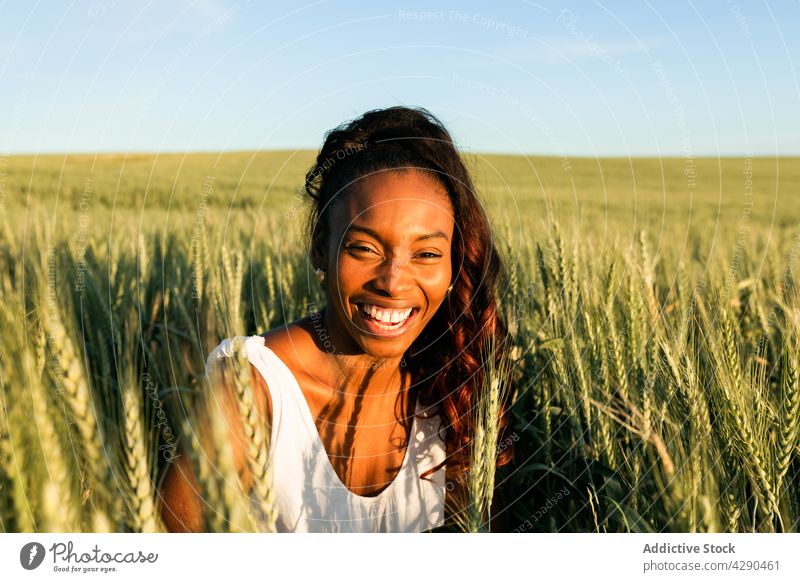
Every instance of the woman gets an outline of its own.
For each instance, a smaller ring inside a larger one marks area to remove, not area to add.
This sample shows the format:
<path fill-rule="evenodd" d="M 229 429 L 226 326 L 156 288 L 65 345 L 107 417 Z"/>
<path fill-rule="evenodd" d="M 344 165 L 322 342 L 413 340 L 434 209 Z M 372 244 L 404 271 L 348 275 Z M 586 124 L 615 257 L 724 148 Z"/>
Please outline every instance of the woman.
<path fill-rule="evenodd" d="M 484 211 L 476 196 L 468 172 L 445 127 L 425 109 L 396 107 L 372 111 L 329 132 L 313 167 L 307 172 L 305 188 L 312 202 L 309 255 L 327 300 L 323 308 L 287 325 L 247 339 L 246 348 L 261 405 L 272 426 L 271 451 L 279 516 L 278 531 L 426 531 L 439 527 L 464 501 L 464 477 L 469 469 L 470 410 L 483 377 L 481 350 L 490 335 L 499 347 L 508 336 L 497 305 L 497 287 L 503 271 Z M 164 521 L 170 531 L 197 531 L 202 527 L 201 506 L 185 456 L 180 456 L 177 470 L 170 470 L 162 487 Z M 230 340 L 224 340 L 209 357 L 209 366 L 230 356 Z M 235 445 L 238 468 L 246 466 L 243 446 Z M 503 449 L 497 465 L 507 464 L 513 451 Z M 507 405 L 503 402 L 500 429 L 507 425 Z"/>

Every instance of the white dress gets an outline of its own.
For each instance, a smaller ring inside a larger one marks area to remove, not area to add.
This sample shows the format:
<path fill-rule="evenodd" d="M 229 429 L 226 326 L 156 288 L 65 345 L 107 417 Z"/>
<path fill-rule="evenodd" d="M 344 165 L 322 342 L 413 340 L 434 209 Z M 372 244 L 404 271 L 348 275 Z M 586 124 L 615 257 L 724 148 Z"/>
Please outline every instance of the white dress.
<path fill-rule="evenodd" d="M 263 376 L 271 397 L 273 416 L 270 457 L 272 464 L 278 512 L 277 528 L 279 532 L 421 532 L 441 526 L 444 522 L 445 480 L 446 466 L 420 480 L 420 475 L 443 461 L 446 455 L 445 445 L 438 432 L 441 422 L 439 415 L 424 418 L 414 417 L 409 445 L 400 471 L 392 483 L 376 496 L 368 497 L 355 494 L 346 488 L 330 463 L 306 400 L 293 373 L 277 355 L 265 345 L 263 336 L 247 337 L 245 343 L 248 359 Z M 233 337 L 222 341 L 210 354 L 206 363 L 206 375 L 217 360 L 231 356 L 231 344 Z M 424 407 L 417 401 L 416 412 L 420 413 Z"/>

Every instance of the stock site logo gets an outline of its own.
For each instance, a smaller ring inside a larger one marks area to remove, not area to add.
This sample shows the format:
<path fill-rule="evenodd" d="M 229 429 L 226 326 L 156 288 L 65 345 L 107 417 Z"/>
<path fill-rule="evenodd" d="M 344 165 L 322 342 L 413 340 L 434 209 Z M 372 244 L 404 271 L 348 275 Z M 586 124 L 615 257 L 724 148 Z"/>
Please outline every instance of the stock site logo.
<path fill-rule="evenodd" d="M 43 561 L 45 557 L 45 549 L 43 545 L 37 542 L 30 542 L 23 546 L 20 552 L 20 562 L 23 568 L 30 570 L 36 569 Z"/>

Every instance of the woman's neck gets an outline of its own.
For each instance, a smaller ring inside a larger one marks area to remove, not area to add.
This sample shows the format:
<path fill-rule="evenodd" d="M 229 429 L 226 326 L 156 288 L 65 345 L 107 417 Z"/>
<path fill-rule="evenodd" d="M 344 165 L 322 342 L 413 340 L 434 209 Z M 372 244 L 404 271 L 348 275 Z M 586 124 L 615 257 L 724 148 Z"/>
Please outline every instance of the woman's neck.
<path fill-rule="evenodd" d="M 403 356 L 389 358 L 377 357 L 367 353 L 338 331 L 339 327 L 337 323 L 331 320 L 330 310 L 324 307 L 313 325 L 316 344 L 320 350 L 320 355 L 325 364 L 325 374 L 330 381 L 330 385 L 348 396 L 372 396 L 377 397 L 397 394 L 407 388 L 405 380 L 406 364 Z M 327 341 L 320 340 L 327 336 Z"/>

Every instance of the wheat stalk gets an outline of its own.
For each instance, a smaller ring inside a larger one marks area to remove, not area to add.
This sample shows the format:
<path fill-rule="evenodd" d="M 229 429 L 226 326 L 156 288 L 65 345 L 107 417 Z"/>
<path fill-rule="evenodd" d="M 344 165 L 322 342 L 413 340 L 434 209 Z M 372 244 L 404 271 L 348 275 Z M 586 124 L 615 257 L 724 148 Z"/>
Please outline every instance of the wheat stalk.
<path fill-rule="evenodd" d="M 11 386 L 6 380 L 10 378 L 10 366 L 6 367 L 4 360 L 3 350 L 0 350 L 0 414 L 0 523 L 4 532 L 11 532 L 15 526 L 18 531 L 34 532 L 34 524 L 31 518 L 31 510 L 23 486 L 23 479 L 18 467 L 25 464 L 16 458 L 25 454 L 20 442 L 20 436 L 9 421 L 9 417 L 14 416 L 15 410 L 6 411 L 12 407 L 17 408 L 20 403 L 14 403 L 11 397 Z"/>
<path fill-rule="evenodd" d="M 12 475 L 10 470 L 14 463 L 13 446 L 12 438 L 6 410 L 7 404 L 6 394 L 11 391 L 5 382 L 8 375 L 4 345 L 0 343 L 0 527 L 4 533 L 13 531 L 11 525 L 14 519 L 13 494 L 13 486 Z M 0 325 L 0 335 L 5 331 L 4 326 Z M 0 324 L 5 322 L 0 312 Z M 0 307 L 1 312 L 4 308 Z"/>
<path fill-rule="evenodd" d="M 253 392 L 250 365 L 246 350 L 246 338 L 236 338 L 233 347 L 235 362 L 235 370 L 233 374 L 233 383 L 237 404 L 246 442 L 246 454 L 251 480 L 251 488 L 257 506 L 256 521 L 262 527 L 262 531 L 276 532 L 277 512 L 269 456 L 270 445 L 269 440 L 269 426 L 257 409 Z"/>
<path fill-rule="evenodd" d="M 245 471 L 240 472 L 234 462 L 233 435 L 238 434 L 242 424 L 235 385 L 238 381 L 230 376 L 238 373 L 236 364 L 238 356 L 214 362 L 208 372 L 213 389 L 203 400 L 202 414 L 199 418 L 201 437 L 205 440 L 201 463 L 214 463 L 199 471 L 207 493 L 211 513 L 208 524 L 211 531 L 241 531 L 267 529 L 274 523 L 272 514 L 268 511 L 264 517 L 253 511 L 252 483 L 252 476 Z M 253 495 L 259 504 L 263 501 L 256 496 L 263 491 L 270 502 L 269 493 L 258 483 L 259 488 Z M 261 475 L 268 484 L 269 475 L 262 468 Z"/>
<path fill-rule="evenodd" d="M 641 410 L 636 405 L 624 398 L 620 398 L 619 402 L 613 401 L 607 404 L 595 401 L 592 402 L 599 409 L 624 428 L 652 445 L 655 449 L 662 463 L 662 467 L 667 476 L 671 477 L 675 471 L 675 466 L 665 442 L 659 433 L 651 428 L 645 426 L 644 417 Z"/>
<path fill-rule="evenodd" d="M 156 492 L 151 476 L 150 467 L 152 460 L 145 445 L 147 438 L 143 416 L 143 406 L 140 387 L 134 380 L 129 378 L 122 390 L 124 412 L 122 440 L 121 444 L 125 475 L 129 489 L 127 497 L 130 524 L 135 532 L 153 533 L 165 531 L 155 507 Z"/>
<path fill-rule="evenodd" d="M 775 490 L 780 493 L 784 478 L 788 472 L 795 448 L 800 438 L 800 381 L 798 381 L 798 365 L 796 357 L 786 350 L 782 354 L 783 363 L 782 370 L 782 392 L 783 397 L 781 409 L 781 417 L 776 464 L 776 483 Z"/>
<path fill-rule="evenodd" d="M 578 386 L 581 403 L 581 407 L 584 417 L 585 425 L 588 429 L 592 424 L 592 413 L 591 396 L 583 362 L 578 349 L 575 334 L 571 332 L 568 343 L 570 351 L 570 356 L 574 364 L 578 381 Z M 580 435 L 584 435 L 583 430 Z"/>
<path fill-rule="evenodd" d="M 632 355 L 638 355 L 642 350 L 644 323 L 643 304 L 640 296 L 637 290 L 635 270 L 632 266 L 629 271 L 628 282 L 628 311 L 629 331 L 627 335 L 627 346 L 628 352 Z"/>
<path fill-rule="evenodd" d="M 617 470 L 619 466 L 618 447 L 616 440 L 616 432 L 612 430 L 611 421 L 608 416 L 604 414 L 598 415 L 599 435 L 599 440 L 601 444 L 601 449 L 607 465 L 613 470 Z M 600 369 L 599 373 L 601 380 L 601 388 L 600 393 L 604 402 L 601 406 L 606 406 L 611 400 L 613 396 L 613 389 L 611 383 L 611 374 L 608 367 L 606 358 L 600 358 Z"/>
<path fill-rule="evenodd" d="M 194 292 L 198 305 L 203 305 L 205 270 L 207 247 L 206 230 L 205 223 L 199 226 L 200 231 L 199 236 L 192 238 L 191 247 L 193 271 L 192 276 L 193 280 Z"/>
<path fill-rule="evenodd" d="M 265 259 L 265 279 L 267 283 L 267 293 L 264 299 L 268 307 L 268 311 L 265 315 L 264 325 L 269 325 L 274 320 L 278 299 L 275 294 L 275 288 L 273 267 L 271 255 L 268 254 Z"/>
<path fill-rule="evenodd" d="M 11 310 L 7 303 L 19 308 L 16 294 L 8 296 L 8 303 L 0 301 L 0 320 L 3 324 L 0 334 L 0 426 L 0 475 L 4 475 L 6 480 L 3 486 L 2 498 L 6 506 L 3 526 L 7 531 L 11 523 L 18 532 L 36 532 L 34 517 L 35 502 L 29 494 L 26 481 L 26 476 L 22 471 L 22 467 L 31 467 L 30 456 L 31 449 L 27 446 L 22 428 L 29 426 L 28 417 L 22 407 L 21 391 L 13 389 L 13 381 L 17 380 L 18 387 L 26 384 L 23 380 L 25 374 L 20 372 L 15 364 L 18 360 L 11 361 L 7 356 L 6 345 L 11 346 L 11 339 L 18 341 L 10 316 Z"/>
<path fill-rule="evenodd" d="M 640 233 L 640 243 L 642 255 L 645 291 L 648 309 L 651 317 L 652 324 L 655 325 L 659 318 L 658 301 L 655 294 L 655 284 L 654 261 L 651 257 L 646 234 L 643 230 Z"/>
<path fill-rule="evenodd" d="M 717 383 L 719 395 L 724 412 L 722 417 L 725 423 L 729 425 L 725 434 L 729 440 L 728 444 L 732 451 L 737 454 L 747 476 L 753 487 L 758 503 L 759 509 L 763 514 L 765 519 L 769 519 L 777 509 L 777 500 L 768 476 L 765 464 L 751 427 L 749 416 L 743 407 L 739 404 L 737 395 L 727 379 L 723 378 Z M 735 382 L 729 382 L 732 386 L 736 386 Z"/>
<path fill-rule="evenodd" d="M 241 532 L 253 527 L 252 517 L 249 508 L 249 500 L 245 500 L 246 495 L 234 462 L 234 455 L 230 437 L 231 428 L 226 418 L 218 409 L 211 414 L 211 432 L 214 449 L 212 458 L 215 464 L 214 468 L 220 502 L 220 506 L 211 508 L 215 515 L 216 531 Z"/>
<path fill-rule="evenodd" d="M 567 260 L 560 228 L 557 222 L 553 226 L 553 238 L 556 254 L 556 262 L 558 279 L 557 284 L 561 291 L 560 295 L 562 299 L 562 305 L 566 306 L 571 305 L 572 299 L 572 294 L 574 291 L 568 281 L 569 277 L 569 268 L 567 264 Z"/>
<path fill-rule="evenodd" d="M 729 533 L 736 533 L 740 528 L 741 511 L 738 492 L 738 475 L 735 468 L 738 463 L 734 457 L 723 453 L 721 463 L 724 468 L 727 478 L 725 479 L 726 489 L 722 497 L 722 508 L 725 521 L 726 531 Z"/>
<path fill-rule="evenodd" d="M 466 482 L 467 505 L 465 510 L 455 513 L 454 522 L 462 532 L 488 532 L 488 524 L 491 518 L 490 511 L 494 492 L 495 474 L 501 407 L 507 396 L 512 362 L 506 345 L 498 346 L 493 335 L 489 336 L 482 348 L 482 355 L 485 368 L 477 391 L 473 411 L 474 434 L 470 446 L 470 468 Z M 499 351 L 499 362 L 495 361 Z"/>
<path fill-rule="evenodd" d="M 609 322 L 608 329 L 609 333 L 608 338 L 608 356 L 612 364 L 612 372 L 614 381 L 618 392 L 625 399 L 629 399 L 629 390 L 626 366 L 623 358 L 622 343 L 619 338 L 617 330 L 617 323 L 612 310 L 608 314 Z"/>
<path fill-rule="evenodd" d="M 732 425 L 731 435 L 736 449 L 740 451 L 742 462 L 753 486 L 760 508 L 764 515 L 765 519 L 769 519 L 778 509 L 777 499 L 767 472 L 767 465 L 761 453 L 762 449 L 757 442 L 748 413 L 738 401 L 743 391 L 743 383 L 738 354 L 738 349 L 727 310 L 724 306 L 720 309 L 724 355 L 727 366 L 716 384 L 721 390 L 723 404 L 730 413 L 728 418 Z"/>
<path fill-rule="evenodd" d="M 52 305 L 47 322 L 49 326 L 50 341 L 54 354 L 54 372 L 57 384 L 62 390 L 62 396 L 71 413 L 79 434 L 82 448 L 86 458 L 86 468 L 90 476 L 91 490 L 99 495 L 95 500 L 95 526 L 102 531 L 110 531 L 107 509 L 109 497 L 105 489 L 108 478 L 109 467 L 102 438 L 96 416 L 91 391 L 83 371 L 83 367 L 72 342 L 64 326 L 57 308 Z"/>
<path fill-rule="evenodd" d="M 678 299 L 680 306 L 680 321 L 678 333 L 676 338 L 682 345 L 686 342 L 693 312 L 693 294 L 687 269 L 683 261 L 680 261 L 678 265 Z"/>

